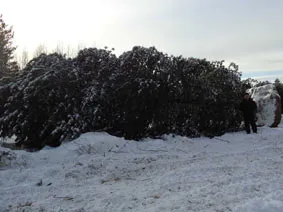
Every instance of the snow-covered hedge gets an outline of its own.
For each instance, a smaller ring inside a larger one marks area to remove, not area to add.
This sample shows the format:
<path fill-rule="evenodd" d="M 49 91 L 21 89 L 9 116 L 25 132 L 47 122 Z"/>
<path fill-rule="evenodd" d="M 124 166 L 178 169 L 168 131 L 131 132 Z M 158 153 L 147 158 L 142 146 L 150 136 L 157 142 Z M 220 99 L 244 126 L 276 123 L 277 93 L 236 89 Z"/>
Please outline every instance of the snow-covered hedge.
<path fill-rule="evenodd" d="M 124 53 L 118 58 L 109 50 L 92 48 L 81 50 L 76 58 L 68 59 L 58 54 L 42 55 L 28 63 L 22 74 L 16 77 L 13 82 L 0 88 L 0 128 L 1 136 L 7 136 L 16 135 L 18 143 L 38 148 L 48 145 L 54 146 L 58 145 L 64 140 L 72 139 L 84 132 L 102 130 L 118 136 L 134 139 L 138 139 L 149 136 L 157 136 L 167 133 L 174 133 L 189 136 L 198 136 L 202 134 L 210 136 L 219 135 L 227 131 L 237 130 L 240 122 L 240 115 L 237 107 L 241 96 L 242 86 L 239 73 L 235 65 L 230 68 L 225 67 L 222 62 L 210 62 L 204 59 L 187 58 L 170 56 L 158 51 L 154 47 L 146 48 L 137 46 L 130 51 Z"/>

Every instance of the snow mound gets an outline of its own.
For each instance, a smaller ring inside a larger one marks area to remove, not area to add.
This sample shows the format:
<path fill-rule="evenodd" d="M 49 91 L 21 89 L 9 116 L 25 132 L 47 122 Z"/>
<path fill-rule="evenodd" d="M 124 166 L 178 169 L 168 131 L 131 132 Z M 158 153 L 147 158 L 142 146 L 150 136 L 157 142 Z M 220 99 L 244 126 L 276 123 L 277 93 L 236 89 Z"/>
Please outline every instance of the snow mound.
<path fill-rule="evenodd" d="M 268 84 L 266 85 L 252 88 L 248 90 L 248 94 L 249 92 L 251 94 L 251 98 L 253 98 L 257 104 L 258 108 L 257 116 L 258 120 L 257 119 L 257 124 L 261 126 L 265 125 L 267 126 L 276 127 L 280 123 L 281 117 L 281 101 L 280 96 L 278 92 L 273 84 Z"/>
<path fill-rule="evenodd" d="M 262 212 L 276 212 L 283 208 L 283 196 L 282 192 L 283 172 L 283 128 L 282 124 L 277 128 L 262 127 L 258 129 L 258 134 L 248 134 L 244 132 L 230 133 L 210 139 L 201 137 L 192 139 L 186 137 L 170 135 L 165 135 L 158 139 L 148 139 L 138 142 L 115 137 L 105 133 L 85 133 L 72 142 L 64 143 L 59 147 L 55 148 L 47 147 L 38 152 L 31 153 L 22 150 L 16 151 L 0 148 L 0 152 L 6 152 L 3 159 L 6 165 L 0 171 L 0 211 L 17 212 L 21 211 L 64 212 L 82 212 L 86 211 L 103 212 L 134 212 L 176 211 L 181 212 L 194 211 L 209 212 L 213 211 Z"/>

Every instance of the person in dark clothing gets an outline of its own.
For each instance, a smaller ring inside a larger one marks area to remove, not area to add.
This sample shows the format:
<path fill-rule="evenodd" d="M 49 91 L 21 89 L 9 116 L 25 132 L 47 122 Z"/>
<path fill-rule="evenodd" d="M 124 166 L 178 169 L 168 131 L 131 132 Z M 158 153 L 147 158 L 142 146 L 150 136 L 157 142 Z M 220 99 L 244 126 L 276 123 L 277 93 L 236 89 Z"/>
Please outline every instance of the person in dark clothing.
<path fill-rule="evenodd" d="M 240 104 L 240 109 L 243 113 L 245 126 L 245 129 L 248 134 L 250 134 L 250 126 L 251 126 L 254 133 L 257 133 L 256 118 L 257 106 L 255 102 L 251 99 L 249 94 L 247 93 L 245 93 L 242 101 Z"/>

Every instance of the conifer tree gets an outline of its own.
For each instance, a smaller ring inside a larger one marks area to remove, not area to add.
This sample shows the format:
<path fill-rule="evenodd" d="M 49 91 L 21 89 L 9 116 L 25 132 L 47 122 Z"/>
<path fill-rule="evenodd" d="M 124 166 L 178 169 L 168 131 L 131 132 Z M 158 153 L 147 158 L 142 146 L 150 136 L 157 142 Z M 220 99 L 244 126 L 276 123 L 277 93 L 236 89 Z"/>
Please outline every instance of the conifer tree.
<path fill-rule="evenodd" d="M 18 70 L 17 62 L 13 61 L 14 57 L 13 54 L 16 49 L 13 45 L 12 41 L 14 36 L 14 32 L 13 31 L 12 26 L 8 26 L 4 21 L 2 15 L 0 15 L 0 79 L 4 77 L 12 77 L 10 76 Z"/>

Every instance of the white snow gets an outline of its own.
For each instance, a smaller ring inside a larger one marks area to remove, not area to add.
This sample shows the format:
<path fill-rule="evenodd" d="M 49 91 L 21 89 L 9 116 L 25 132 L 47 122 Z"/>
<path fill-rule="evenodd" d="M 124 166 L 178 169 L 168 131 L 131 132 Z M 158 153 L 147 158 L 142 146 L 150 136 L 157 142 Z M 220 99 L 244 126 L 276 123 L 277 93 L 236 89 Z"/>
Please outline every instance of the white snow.
<path fill-rule="evenodd" d="M 230 133 L 211 139 L 202 137 L 193 139 L 179 136 L 167 135 L 160 139 L 146 139 L 141 142 L 129 141 L 102 133 L 87 133 L 72 142 L 65 143 L 57 148 L 47 148 L 35 153 L 23 151 L 14 151 L 0 147 L 0 211 L 25 212 L 31 211 L 74 212 L 85 211 L 102 212 L 119 211 L 123 212 L 132 211 L 139 212 L 190 211 L 211 212 L 215 211 L 258 212 L 283 212 L 283 124 L 277 128 L 261 127 L 258 134 L 252 134 L 248 135 L 244 132 Z"/>
<path fill-rule="evenodd" d="M 252 88 L 247 90 L 248 92 L 252 94 L 250 98 L 254 99 L 257 104 L 258 108 L 257 119 L 258 117 L 257 123 L 260 125 L 272 126 L 275 120 L 275 112 L 277 107 L 276 102 L 276 96 L 279 96 L 278 92 L 273 84 L 268 84 L 266 85 Z"/>

